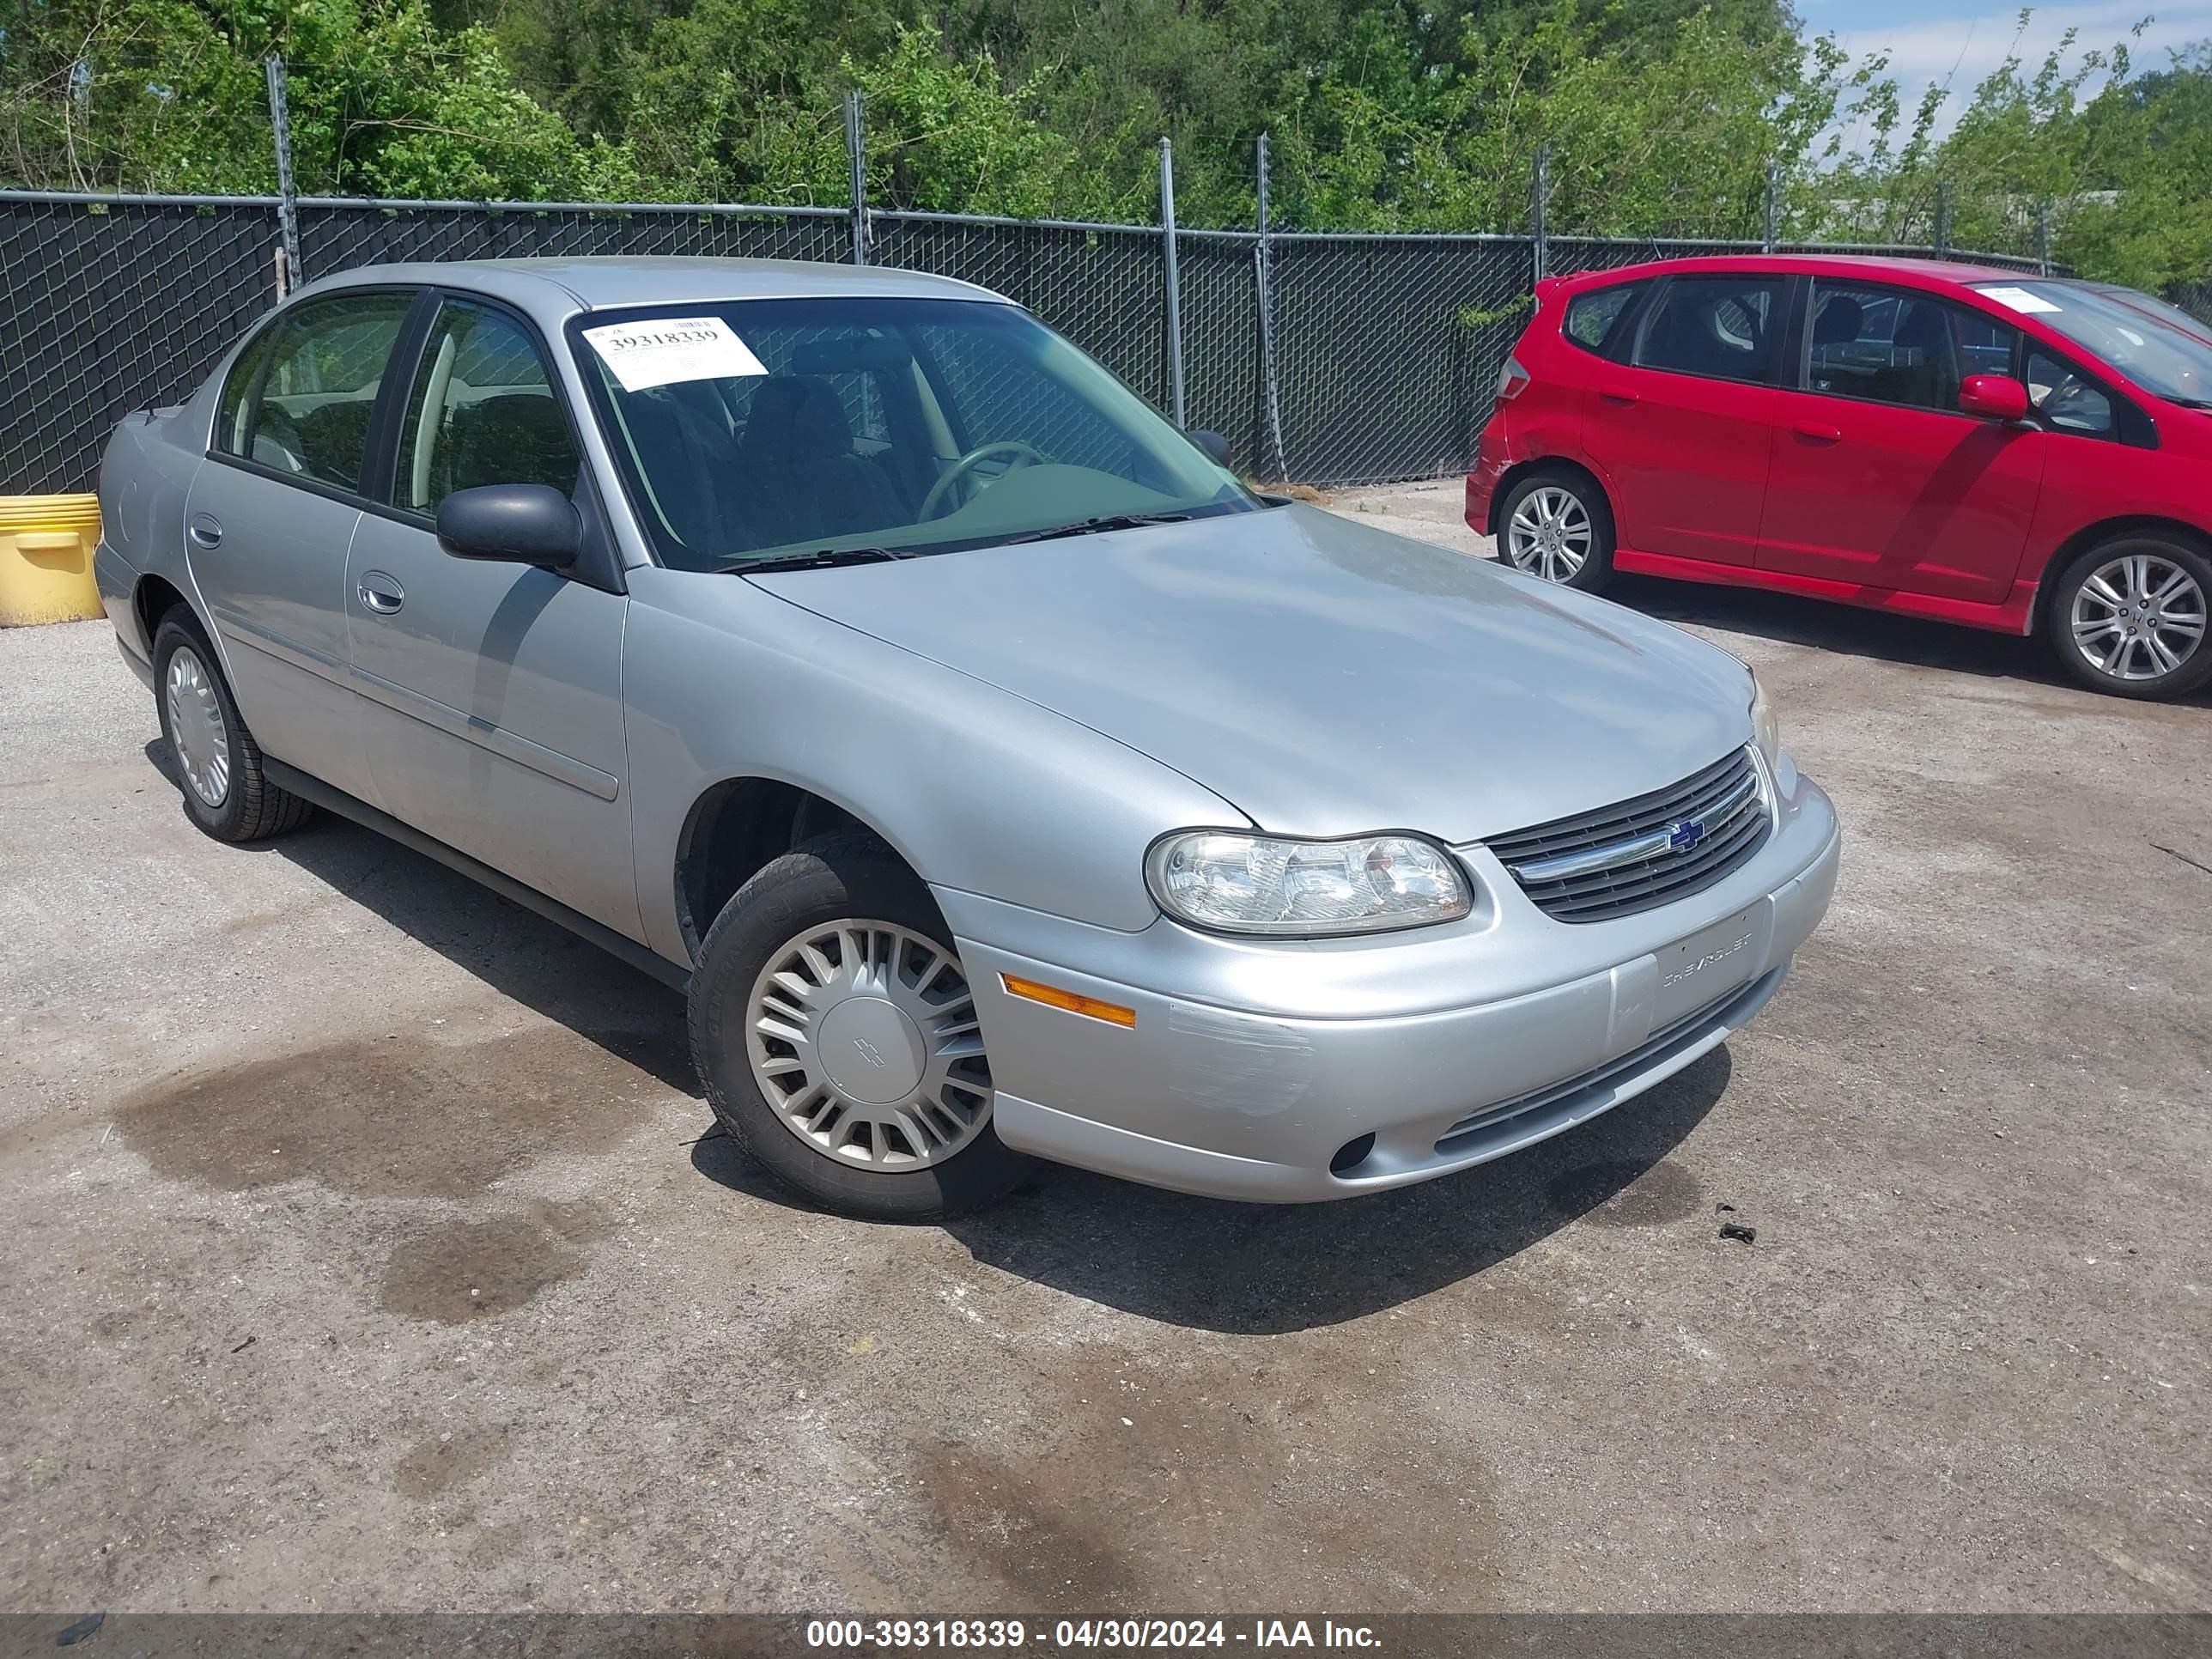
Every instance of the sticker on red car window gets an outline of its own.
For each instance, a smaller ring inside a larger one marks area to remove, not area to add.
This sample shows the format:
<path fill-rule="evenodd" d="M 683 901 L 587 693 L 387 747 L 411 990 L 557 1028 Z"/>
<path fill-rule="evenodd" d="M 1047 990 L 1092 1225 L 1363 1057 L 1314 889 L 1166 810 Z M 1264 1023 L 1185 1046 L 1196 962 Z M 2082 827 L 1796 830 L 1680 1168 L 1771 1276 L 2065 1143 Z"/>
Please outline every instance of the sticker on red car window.
<path fill-rule="evenodd" d="M 769 371 L 752 351 L 718 316 L 703 316 L 616 323 L 583 330 L 583 336 L 626 391 L 634 392 L 685 381 L 765 375 Z"/>
<path fill-rule="evenodd" d="M 2021 313 L 2054 313 L 2061 312 L 2061 307 L 2024 289 L 2014 287 L 1992 287 L 1978 290 L 1984 296 Z"/>

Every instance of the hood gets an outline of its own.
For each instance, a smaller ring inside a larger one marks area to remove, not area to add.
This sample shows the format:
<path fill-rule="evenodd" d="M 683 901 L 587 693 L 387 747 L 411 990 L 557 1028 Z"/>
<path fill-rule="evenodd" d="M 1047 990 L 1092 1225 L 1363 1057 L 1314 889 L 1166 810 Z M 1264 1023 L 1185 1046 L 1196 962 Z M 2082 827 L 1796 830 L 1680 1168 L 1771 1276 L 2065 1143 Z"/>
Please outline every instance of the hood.
<path fill-rule="evenodd" d="M 1075 720 L 1184 774 L 1272 831 L 1320 836 L 1396 828 L 1460 843 L 1595 808 L 1671 784 L 1750 739 L 1748 672 L 1737 660 L 1670 626 L 1465 556 L 1298 505 L 1181 523 L 876 564 L 765 574 L 748 580 L 783 599 Z"/>

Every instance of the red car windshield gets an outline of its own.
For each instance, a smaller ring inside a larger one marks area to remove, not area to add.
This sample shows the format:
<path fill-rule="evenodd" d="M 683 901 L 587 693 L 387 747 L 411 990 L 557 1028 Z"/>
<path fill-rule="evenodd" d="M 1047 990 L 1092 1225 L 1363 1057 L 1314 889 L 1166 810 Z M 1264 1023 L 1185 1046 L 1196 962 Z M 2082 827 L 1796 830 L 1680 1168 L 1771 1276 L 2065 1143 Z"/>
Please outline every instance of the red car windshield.
<path fill-rule="evenodd" d="M 2138 304 L 2073 283 L 2032 281 L 1980 285 L 1981 295 L 2021 313 L 2034 316 L 2148 390 L 2172 401 L 2196 407 L 2212 407 L 2212 343 L 2198 328 L 2182 326 L 2150 309 L 2157 301 Z"/>

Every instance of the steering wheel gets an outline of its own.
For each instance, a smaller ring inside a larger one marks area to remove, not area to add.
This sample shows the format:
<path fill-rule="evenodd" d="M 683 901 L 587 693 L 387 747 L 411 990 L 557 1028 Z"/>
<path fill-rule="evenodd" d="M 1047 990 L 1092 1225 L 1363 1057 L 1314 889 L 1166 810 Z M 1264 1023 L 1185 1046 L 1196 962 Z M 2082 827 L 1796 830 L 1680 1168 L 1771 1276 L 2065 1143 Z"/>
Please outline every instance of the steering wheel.
<path fill-rule="evenodd" d="M 2044 397 L 2039 411 L 2050 423 L 2068 430 L 2093 432 L 2109 429 L 2110 405 L 2099 392 L 2075 374 L 2069 373 Z"/>
<path fill-rule="evenodd" d="M 919 508 L 918 521 L 927 521 L 939 515 L 939 511 L 954 484 L 967 477 L 982 460 L 995 454 L 1006 454 L 1012 458 L 1007 472 L 1044 461 L 1043 456 L 1030 445 L 1018 441 L 1002 441 L 981 444 L 962 456 L 928 491 Z"/>

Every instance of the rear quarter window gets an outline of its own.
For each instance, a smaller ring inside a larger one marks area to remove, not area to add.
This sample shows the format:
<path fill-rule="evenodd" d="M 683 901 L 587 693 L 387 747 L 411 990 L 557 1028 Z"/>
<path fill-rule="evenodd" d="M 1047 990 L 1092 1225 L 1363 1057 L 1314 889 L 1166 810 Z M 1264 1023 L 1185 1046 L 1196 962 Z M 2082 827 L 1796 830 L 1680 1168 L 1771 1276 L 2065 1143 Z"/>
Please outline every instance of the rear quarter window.
<path fill-rule="evenodd" d="M 1620 320 L 1644 286 L 1643 283 L 1628 283 L 1595 289 L 1575 296 L 1568 305 L 1562 331 L 1569 343 L 1593 353 L 1602 354 L 1607 342 Z"/>

